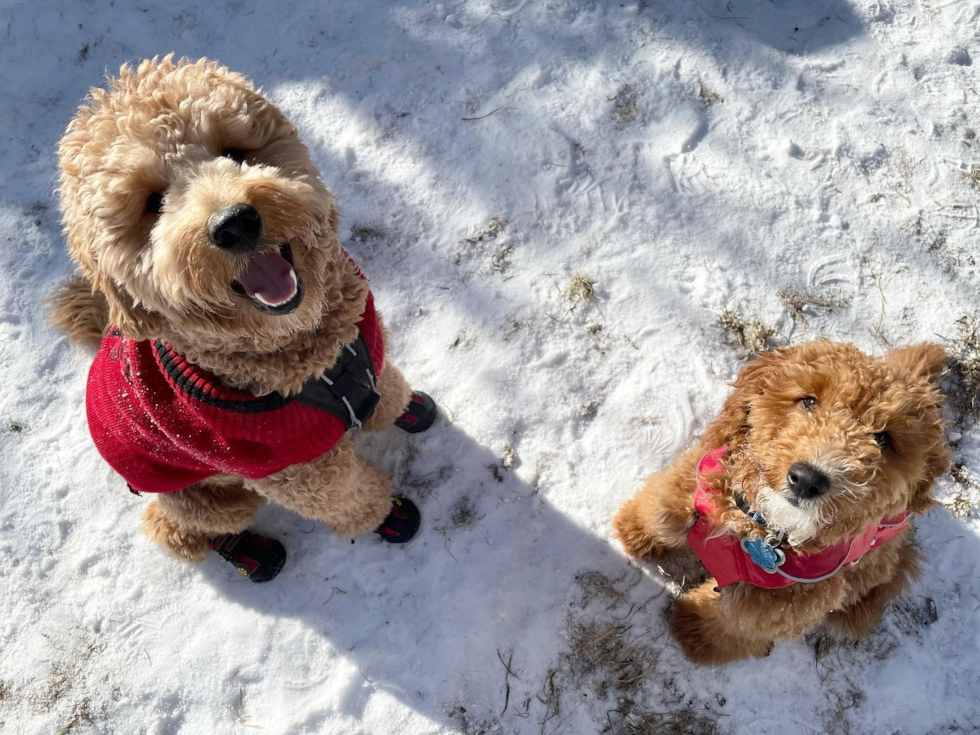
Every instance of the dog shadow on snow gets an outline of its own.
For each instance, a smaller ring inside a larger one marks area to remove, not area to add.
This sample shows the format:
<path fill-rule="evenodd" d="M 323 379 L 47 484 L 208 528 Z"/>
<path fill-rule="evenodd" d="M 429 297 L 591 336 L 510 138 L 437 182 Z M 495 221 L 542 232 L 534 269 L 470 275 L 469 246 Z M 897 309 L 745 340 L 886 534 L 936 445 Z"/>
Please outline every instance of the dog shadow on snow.
<path fill-rule="evenodd" d="M 274 506 L 264 506 L 251 528 L 282 540 L 290 558 L 280 576 L 266 585 L 249 585 L 213 555 L 202 568 L 202 575 L 223 597 L 277 620 L 292 618 L 303 623 L 290 645 L 302 653 L 284 669 L 295 672 L 286 688 L 343 693 L 323 711 L 292 727 L 317 727 L 320 718 L 341 713 L 359 719 L 370 693 L 380 688 L 427 717 L 465 731 L 478 731 L 509 720 L 534 730 L 558 703 L 544 704 L 537 697 L 558 662 L 568 610 L 589 602 L 588 595 L 609 595 L 633 599 L 659 598 L 644 614 L 663 622 L 656 609 L 666 598 L 662 582 L 633 568 L 606 540 L 577 525 L 547 500 L 547 469 L 539 476 L 516 455 L 493 453 L 443 418 L 427 433 L 413 438 L 394 430 L 358 438 L 360 452 L 381 464 L 395 479 L 395 491 L 416 500 L 424 517 L 418 537 L 404 547 L 386 545 L 371 533 L 352 541 L 334 536 L 324 526 Z M 318 687 L 340 674 L 348 684 Z M 516 676 L 505 682 L 505 659 Z"/>
<path fill-rule="evenodd" d="M 278 668 L 291 673 L 281 686 L 295 693 L 298 710 L 308 698 L 318 702 L 293 728 L 316 728 L 340 714 L 359 721 L 372 694 L 381 690 L 434 722 L 464 732 L 524 731 L 575 732 L 575 713 L 602 727 L 623 701 L 711 718 L 738 716 L 725 701 L 739 702 L 740 678 L 719 670 L 689 669 L 665 631 L 672 598 L 654 564 L 644 574 L 605 539 L 610 518 L 599 519 L 596 532 L 578 525 L 548 501 L 548 471 L 533 458 L 492 451 L 443 418 L 427 433 L 414 438 L 394 431 L 358 437 L 360 451 L 392 473 L 396 491 L 416 500 L 424 517 L 419 535 L 406 547 L 389 546 L 370 534 L 352 541 L 335 536 L 324 527 L 273 505 L 262 509 L 252 529 L 283 540 L 290 557 L 280 577 L 266 585 L 248 585 L 216 556 L 204 563 L 201 576 L 225 598 L 275 621 L 294 620 L 272 636 L 292 659 Z M 892 651 L 900 647 L 928 675 L 946 680 L 968 674 L 955 661 L 934 672 L 938 660 L 928 652 L 945 641 L 971 636 L 961 612 L 980 591 L 980 582 L 939 573 L 962 565 L 964 543 L 980 554 L 980 540 L 946 511 L 938 508 L 919 521 L 919 536 L 928 558 L 924 580 L 889 608 L 880 627 L 864 642 L 836 650 L 836 663 L 829 668 L 820 662 L 829 650 L 819 630 L 800 644 L 782 643 L 768 660 L 731 665 L 809 671 L 805 680 L 821 686 L 844 659 L 852 664 L 834 675 L 850 680 L 848 669 L 887 665 Z M 683 574 L 698 573 L 687 556 L 663 561 L 666 574 L 684 587 Z M 789 696 L 804 696 L 793 678 L 778 685 Z M 694 701 L 703 687 L 727 695 Z M 266 656 L 277 656 L 275 643 Z"/>

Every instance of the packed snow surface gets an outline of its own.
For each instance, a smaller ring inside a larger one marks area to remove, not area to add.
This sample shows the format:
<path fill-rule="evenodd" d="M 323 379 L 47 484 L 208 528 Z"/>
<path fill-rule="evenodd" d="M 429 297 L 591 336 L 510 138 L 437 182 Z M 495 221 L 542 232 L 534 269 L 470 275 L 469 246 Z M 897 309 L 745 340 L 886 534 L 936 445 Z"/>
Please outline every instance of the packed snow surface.
<path fill-rule="evenodd" d="M 840 645 L 817 630 L 805 640 L 780 643 L 768 658 L 712 669 L 692 668 L 666 633 L 665 616 L 678 582 L 651 565 L 632 565 L 611 538 L 610 518 L 643 479 L 691 442 L 718 410 L 747 353 L 736 338 L 779 345 L 828 336 L 879 354 L 902 343 L 937 339 L 965 358 L 980 308 L 979 0 L 779 0 L 580 2 L 522 0 L 220 3 L 89 2 L 3 2 L 0 17 L 0 644 L 0 731 L 14 733 L 680 733 L 942 733 L 980 728 L 980 449 L 968 395 L 949 409 L 957 468 L 936 490 L 943 503 L 918 522 L 928 560 L 924 574 L 866 642 Z M 45 323 L 43 299 L 71 272 L 55 201 L 57 140 L 86 91 L 124 62 L 168 52 L 219 60 L 253 79 L 295 122 L 343 209 L 343 243 L 368 276 L 393 336 L 392 356 L 416 386 L 439 398 L 444 419 L 420 438 L 393 431 L 357 439 L 425 514 L 421 536 L 403 549 L 364 536 L 353 543 L 279 507 L 264 507 L 253 528 L 286 544 L 289 564 L 273 583 L 252 586 L 216 555 L 197 567 L 170 559 L 138 533 L 142 504 L 100 460 L 89 438 L 83 408 L 87 356 Z"/>

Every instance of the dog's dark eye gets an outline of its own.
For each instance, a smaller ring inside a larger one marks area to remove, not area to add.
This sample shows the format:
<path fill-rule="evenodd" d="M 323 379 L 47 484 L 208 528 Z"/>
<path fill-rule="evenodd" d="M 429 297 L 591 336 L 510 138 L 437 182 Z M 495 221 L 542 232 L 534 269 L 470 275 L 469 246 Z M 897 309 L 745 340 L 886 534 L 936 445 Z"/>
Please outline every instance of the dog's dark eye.
<path fill-rule="evenodd" d="M 872 435 L 879 448 L 883 450 L 892 446 L 892 440 L 891 435 L 887 432 L 878 432 Z"/>
<path fill-rule="evenodd" d="M 806 396 L 799 400 L 799 402 L 803 407 L 803 408 L 811 413 L 818 404 L 817 398 L 812 396 Z"/>
<path fill-rule="evenodd" d="M 145 207 L 145 211 L 149 213 L 157 214 L 161 213 L 163 206 L 163 194 L 156 192 L 149 194 L 146 200 Z"/>
<path fill-rule="evenodd" d="M 246 154 L 244 150 L 236 148 L 225 148 L 222 152 L 222 156 L 229 158 L 240 164 L 244 162 L 246 157 Z"/>

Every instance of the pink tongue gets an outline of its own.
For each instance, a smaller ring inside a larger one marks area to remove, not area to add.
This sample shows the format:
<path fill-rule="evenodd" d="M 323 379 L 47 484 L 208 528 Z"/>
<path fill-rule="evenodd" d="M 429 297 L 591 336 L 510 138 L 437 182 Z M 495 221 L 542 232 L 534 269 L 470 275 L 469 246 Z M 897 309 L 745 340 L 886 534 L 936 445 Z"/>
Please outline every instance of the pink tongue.
<path fill-rule="evenodd" d="M 258 294 L 267 302 L 276 305 L 286 302 L 295 295 L 296 284 L 292 275 L 293 269 L 289 262 L 277 253 L 270 253 L 266 252 L 254 255 L 244 273 L 240 276 L 239 281 L 249 296 L 255 298 Z"/>

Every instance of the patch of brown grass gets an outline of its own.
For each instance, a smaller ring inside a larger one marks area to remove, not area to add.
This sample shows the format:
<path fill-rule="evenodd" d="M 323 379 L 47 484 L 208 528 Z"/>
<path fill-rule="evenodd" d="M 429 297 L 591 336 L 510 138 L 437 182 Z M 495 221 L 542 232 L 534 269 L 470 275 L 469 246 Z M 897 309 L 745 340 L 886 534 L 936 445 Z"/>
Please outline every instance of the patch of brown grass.
<path fill-rule="evenodd" d="M 572 681 L 579 685 L 591 685 L 599 698 L 606 699 L 610 691 L 629 692 L 639 687 L 649 672 L 655 667 L 658 660 L 658 652 L 647 643 L 648 637 L 644 632 L 637 631 L 631 622 L 593 618 L 580 620 L 569 620 L 568 649 L 561 657 Z"/>
<path fill-rule="evenodd" d="M 561 293 L 562 298 L 570 304 L 572 309 L 580 305 L 588 303 L 595 296 L 595 286 L 598 281 L 584 274 L 576 274 L 571 279 L 565 291 Z"/>
<path fill-rule="evenodd" d="M 980 416 L 980 323 L 980 319 L 963 317 L 959 320 L 960 334 L 957 338 L 947 340 L 949 357 L 946 391 L 949 405 L 956 414 L 958 422 L 964 426 L 971 426 Z"/>
<path fill-rule="evenodd" d="M 416 491 L 420 497 L 425 498 L 431 491 L 451 478 L 455 472 L 455 468 L 450 465 L 440 466 L 438 470 L 422 475 L 414 474 L 413 465 L 419 454 L 419 450 L 415 444 L 409 443 L 399 473 L 398 486 L 402 488 L 408 487 Z"/>
<path fill-rule="evenodd" d="M 459 733 L 462 735 L 488 735 L 492 732 L 498 732 L 499 726 L 495 718 L 490 718 L 478 717 L 469 711 L 460 703 L 456 703 L 447 708 L 447 715 L 454 720 Z"/>
<path fill-rule="evenodd" d="M 814 315 L 820 312 L 831 313 L 848 305 L 851 301 L 850 297 L 839 295 L 820 296 L 809 292 L 788 288 L 778 290 L 777 295 L 780 301 L 789 311 L 792 319 L 796 322 L 805 324 L 807 315 Z"/>
<path fill-rule="evenodd" d="M 707 86 L 699 74 L 698 78 L 699 90 L 698 95 L 706 107 L 710 107 L 716 104 L 725 102 L 722 97 Z"/>
<path fill-rule="evenodd" d="M 614 122 L 618 125 L 624 125 L 633 122 L 636 118 L 638 114 L 638 108 L 636 103 L 638 95 L 634 87 L 629 84 L 624 84 L 619 89 L 616 94 L 612 99 L 614 103 L 613 118 Z"/>
<path fill-rule="evenodd" d="M 976 495 L 980 489 L 980 482 L 974 479 L 968 468 L 961 463 L 956 463 L 950 468 L 949 476 L 961 487 L 953 493 L 951 498 L 940 502 L 955 516 L 961 518 L 968 518 L 975 509 L 974 504 L 971 499 L 971 494 Z"/>
<path fill-rule="evenodd" d="M 71 637 L 66 646 L 52 643 L 63 654 L 60 659 L 51 664 L 50 670 L 42 686 L 31 693 L 26 699 L 35 711 L 39 713 L 52 710 L 62 702 L 77 687 L 84 683 L 87 677 L 87 665 L 91 659 L 103 651 L 106 644 L 92 631 L 79 625 L 70 631 Z M 74 712 L 69 721 L 77 720 L 82 715 Z M 76 702 L 75 709 L 79 706 Z"/>
<path fill-rule="evenodd" d="M 93 721 L 94 717 L 91 707 L 91 701 L 87 698 L 83 698 L 75 703 L 66 721 L 61 725 L 57 731 L 58 735 L 65 735 L 74 731 L 82 725 Z"/>
<path fill-rule="evenodd" d="M 587 570 L 576 573 L 575 580 L 581 591 L 581 607 L 585 609 L 593 600 L 600 599 L 615 604 L 624 599 L 626 592 L 617 587 L 617 583 L 622 581 L 622 578 L 614 581 L 604 574 L 596 570 Z"/>
<path fill-rule="evenodd" d="M 718 716 L 706 710 L 699 710 L 692 708 L 687 708 L 661 712 L 633 710 L 629 712 L 618 712 L 618 722 L 613 731 L 624 735 L 719 735 L 721 731 L 718 722 Z"/>
<path fill-rule="evenodd" d="M 476 509 L 474 502 L 467 496 L 463 496 L 452 505 L 450 518 L 452 525 L 456 528 L 465 528 L 474 524 L 480 517 Z"/>
<path fill-rule="evenodd" d="M 496 239 L 504 230 L 506 222 L 498 217 L 493 217 L 484 228 L 472 236 L 466 239 L 467 242 L 474 244 L 481 242 L 486 239 Z"/>
<path fill-rule="evenodd" d="M 743 360 L 776 347 L 773 341 L 777 330 L 757 320 L 745 319 L 733 311 L 726 310 L 719 316 L 719 323 L 727 338 L 729 344 L 736 348 Z"/>
<path fill-rule="evenodd" d="M 366 242 L 372 240 L 380 240 L 385 239 L 389 236 L 387 232 L 381 225 L 355 224 L 352 228 L 351 235 L 351 239 L 357 242 Z"/>
<path fill-rule="evenodd" d="M 980 165 L 974 165 L 971 169 L 967 175 L 968 179 L 974 187 L 980 188 Z"/>

